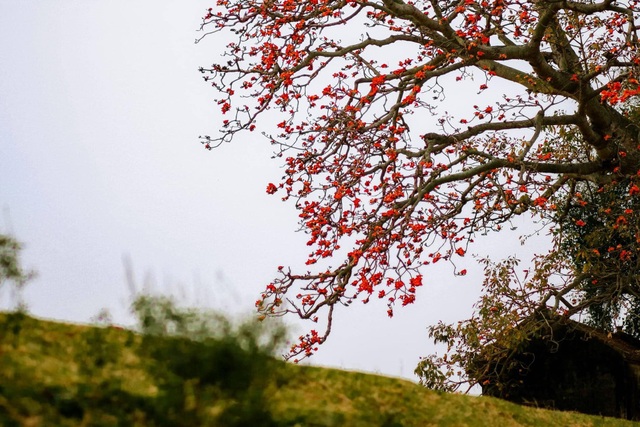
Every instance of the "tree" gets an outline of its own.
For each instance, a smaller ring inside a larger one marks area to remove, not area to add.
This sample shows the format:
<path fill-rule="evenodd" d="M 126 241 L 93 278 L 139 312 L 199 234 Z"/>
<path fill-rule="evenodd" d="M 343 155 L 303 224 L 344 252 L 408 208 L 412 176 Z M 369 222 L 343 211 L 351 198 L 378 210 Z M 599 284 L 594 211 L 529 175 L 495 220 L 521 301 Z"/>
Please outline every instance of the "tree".
<path fill-rule="evenodd" d="M 308 357 L 330 334 L 334 309 L 359 299 L 367 302 L 372 297 L 386 300 L 390 317 L 395 306 L 413 303 L 432 263 L 451 261 L 455 274 L 466 274 L 454 264 L 466 254 L 477 233 L 500 231 L 513 217 L 526 213 L 543 225 L 556 223 L 568 208 L 576 225 L 581 225 L 580 211 L 588 202 L 578 190 L 586 181 L 599 187 L 625 181 L 623 196 L 632 200 L 639 194 L 640 126 L 620 106 L 639 96 L 638 0 L 604 1 L 484 0 L 437 1 L 413 0 L 221 0 L 205 15 L 201 30 L 227 41 L 224 61 L 200 70 L 221 95 L 217 101 L 226 117 L 220 135 L 202 137 L 207 149 L 231 140 L 240 132 L 262 130 L 286 165 L 281 182 L 268 184 L 267 192 L 295 202 L 310 249 L 306 271 L 280 267 L 278 276 L 266 289 L 257 305 L 264 314 L 275 315 L 292 312 L 325 326 L 303 336 L 291 350 L 292 357 Z M 560 252 L 561 232 L 549 254 L 536 258 L 536 270 L 518 283 L 515 259 L 493 264 L 487 260 L 486 292 L 478 306 L 479 321 L 494 332 L 478 342 L 489 342 L 528 314 L 548 310 L 563 316 L 575 316 L 590 306 L 589 299 L 571 302 L 584 278 Z M 464 88 L 466 101 L 446 106 L 458 88 Z"/>
<path fill-rule="evenodd" d="M 29 280 L 33 278 L 34 272 L 25 270 L 22 266 L 20 260 L 19 253 L 23 246 L 11 236 L 0 233 L 0 291 L 4 284 L 12 284 L 17 295 Z M 24 309 L 22 301 L 17 300 L 17 309 L 21 310 Z"/>

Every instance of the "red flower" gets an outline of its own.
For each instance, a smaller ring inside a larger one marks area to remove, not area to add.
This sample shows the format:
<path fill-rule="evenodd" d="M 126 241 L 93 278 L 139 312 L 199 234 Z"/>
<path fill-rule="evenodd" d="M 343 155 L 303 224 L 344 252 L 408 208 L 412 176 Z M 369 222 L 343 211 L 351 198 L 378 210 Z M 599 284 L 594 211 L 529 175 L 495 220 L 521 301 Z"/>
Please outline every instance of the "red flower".
<path fill-rule="evenodd" d="M 576 221 L 576 225 L 580 227 L 583 227 L 587 224 L 582 220 L 581 219 Z"/>
<path fill-rule="evenodd" d="M 536 198 L 534 201 L 534 205 L 537 206 L 544 207 L 547 201 L 547 199 L 546 198 L 541 196 L 541 197 Z"/>
<path fill-rule="evenodd" d="M 382 84 L 385 82 L 386 76 L 384 75 L 378 75 L 372 79 L 371 84 L 377 86 Z"/>
<path fill-rule="evenodd" d="M 277 191 L 277 187 L 273 183 L 269 183 L 267 187 L 266 192 L 269 194 L 273 194 Z"/>
<path fill-rule="evenodd" d="M 422 275 L 419 275 L 410 279 L 410 285 L 413 287 L 417 287 L 422 286 Z"/>

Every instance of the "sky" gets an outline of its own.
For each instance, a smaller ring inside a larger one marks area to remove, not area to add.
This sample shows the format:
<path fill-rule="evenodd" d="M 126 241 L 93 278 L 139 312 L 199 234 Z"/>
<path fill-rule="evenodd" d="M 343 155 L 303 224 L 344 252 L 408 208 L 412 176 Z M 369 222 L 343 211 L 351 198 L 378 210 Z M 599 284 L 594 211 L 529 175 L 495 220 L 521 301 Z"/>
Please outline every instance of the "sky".
<path fill-rule="evenodd" d="M 116 323 L 131 325 L 133 321 L 128 308 L 133 293 L 125 278 L 125 262 L 131 263 L 137 289 L 173 295 L 186 305 L 215 308 L 230 313 L 250 313 L 262 289 L 275 277 L 277 265 L 303 266 L 308 251 L 304 234 L 298 232 L 295 207 L 265 193 L 266 185 L 282 176 L 282 164 L 272 158 L 272 146 L 257 133 L 241 136 L 235 141 L 207 152 L 199 142 L 198 135 L 214 134 L 222 119 L 215 101 L 216 95 L 197 70 L 216 61 L 225 41 L 212 35 L 195 45 L 201 18 L 215 0 L 182 2 L 167 0 L 0 1 L 0 232 L 10 233 L 24 244 L 23 264 L 38 274 L 22 295 L 32 315 L 71 322 L 88 322 L 106 308 Z M 482 277 L 479 267 L 471 264 L 466 277 L 452 277 L 450 269 L 430 270 L 415 305 L 395 310 L 394 319 L 387 318 L 385 303 L 356 304 L 336 314 L 332 336 L 310 363 L 415 379 L 413 371 L 420 357 L 434 351 L 425 327 L 440 320 L 451 322 L 468 316 L 478 296 Z M 474 253 L 499 257 L 521 252 L 516 232 L 480 242 Z M 312 327 L 288 318 L 294 336 Z M 0 308 L 12 305 L 9 289 L 0 289 Z"/>

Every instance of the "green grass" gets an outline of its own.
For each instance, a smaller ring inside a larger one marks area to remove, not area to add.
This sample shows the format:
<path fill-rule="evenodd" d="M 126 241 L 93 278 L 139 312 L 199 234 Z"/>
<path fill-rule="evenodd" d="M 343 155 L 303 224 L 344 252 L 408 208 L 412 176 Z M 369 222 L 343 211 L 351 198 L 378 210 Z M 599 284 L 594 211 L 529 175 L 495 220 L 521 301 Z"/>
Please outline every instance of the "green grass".
<path fill-rule="evenodd" d="M 151 338 L 116 328 L 73 325 L 40 320 L 17 314 L 0 314 L 0 426 L 236 426 L 456 426 L 630 426 L 634 423 L 614 419 L 525 407 L 496 399 L 434 392 L 406 380 L 340 370 L 293 365 L 253 355 L 244 359 L 232 350 L 218 351 L 219 344 L 196 343 L 182 339 Z M 223 371 L 212 369 L 220 362 L 236 361 L 242 365 L 240 371 L 230 364 Z M 219 381 L 215 375 L 228 375 L 227 381 Z M 251 372 L 250 376 L 236 376 L 244 372 Z"/>

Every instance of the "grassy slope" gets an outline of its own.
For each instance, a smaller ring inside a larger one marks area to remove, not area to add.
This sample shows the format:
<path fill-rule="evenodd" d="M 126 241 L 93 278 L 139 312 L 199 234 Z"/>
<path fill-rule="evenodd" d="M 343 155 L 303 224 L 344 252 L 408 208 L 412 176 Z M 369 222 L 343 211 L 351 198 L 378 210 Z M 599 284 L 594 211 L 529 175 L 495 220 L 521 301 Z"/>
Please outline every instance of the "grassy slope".
<path fill-rule="evenodd" d="M 155 425 L 144 413 L 158 393 L 158 386 L 149 372 L 158 372 L 148 367 L 151 362 L 139 356 L 140 337 L 130 332 L 111 328 L 98 328 L 49 322 L 26 317 L 20 321 L 6 315 L 0 315 L 0 426 Z M 289 426 L 575 426 L 629 426 L 635 424 L 619 420 L 528 408 L 491 398 L 436 393 L 404 380 L 340 370 L 279 364 L 276 375 L 269 377 L 264 389 L 265 405 L 276 425 Z M 210 412 L 215 413 L 216 404 Z"/>

